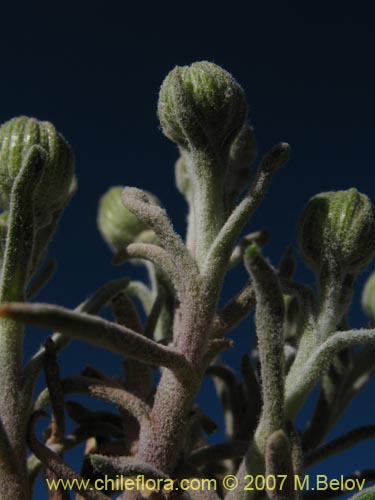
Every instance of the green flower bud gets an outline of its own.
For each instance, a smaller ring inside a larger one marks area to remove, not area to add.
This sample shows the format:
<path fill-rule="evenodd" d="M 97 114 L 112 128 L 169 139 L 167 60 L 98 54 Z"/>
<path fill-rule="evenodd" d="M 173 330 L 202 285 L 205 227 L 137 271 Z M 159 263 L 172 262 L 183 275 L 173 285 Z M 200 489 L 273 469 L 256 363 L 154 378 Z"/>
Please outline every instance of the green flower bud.
<path fill-rule="evenodd" d="M 230 74 L 215 64 L 204 61 L 194 63 L 190 66 L 176 67 L 168 74 L 161 87 L 158 104 L 158 115 L 164 134 L 179 145 L 191 149 L 204 150 L 208 147 L 218 149 L 229 147 L 232 141 L 244 123 L 247 115 L 247 106 L 243 90 Z"/>
<path fill-rule="evenodd" d="M 336 264 L 346 273 L 357 273 L 366 267 L 375 254 L 375 216 L 374 209 L 368 197 L 353 188 L 346 191 L 342 191 L 322 193 L 313 197 L 305 208 L 300 219 L 298 227 L 298 234 L 299 244 L 302 256 L 313 269 L 318 272 L 327 264 Z"/>
<path fill-rule="evenodd" d="M 369 277 L 364 287 L 362 295 L 362 307 L 366 315 L 371 319 L 373 324 L 375 321 L 375 271 Z"/>
<path fill-rule="evenodd" d="M 63 209 L 70 196 L 70 189 L 74 179 L 74 161 L 72 152 L 70 147 L 61 134 L 57 132 L 52 124 L 23 116 L 11 119 L 0 127 L 0 207 L 7 211 L 9 205 L 11 192 L 14 181 L 31 146 L 37 145 L 42 147 L 47 152 L 47 159 L 43 174 L 35 192 L 35 211 L 36 223 L 38 227 L 50 224 L 54 213 Z"/>
<path fill-rule="evenodd" d="M 104 239 L 113 251 L 117 252 L 136 240 L 144 242 L 148 242 L 153 241 L 154 234 L 145 223 L 141 221 L 124 206 L 121 201 L 121 197 L 124 187 L 120 186 L 116 186 L 109 189 L 100 199 L 97 220 L 99 231 Z M 157 198 L 148 193 L 149 200 L 153 203 L 157 203 Z M 152 232 L 153 236 L 150 234 Z"/>

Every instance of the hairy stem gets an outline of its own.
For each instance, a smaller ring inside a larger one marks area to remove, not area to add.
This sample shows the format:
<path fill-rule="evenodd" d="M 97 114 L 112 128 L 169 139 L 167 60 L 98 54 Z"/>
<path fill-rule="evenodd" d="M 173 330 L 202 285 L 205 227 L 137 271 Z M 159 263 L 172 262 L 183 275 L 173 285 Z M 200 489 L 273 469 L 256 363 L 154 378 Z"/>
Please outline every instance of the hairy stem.
<path fill-rule="evenodd" d="M 139 458 L 167 474 L 174 471 L 184 445 L 187 426 L 190 412 L 200 386 L 204 371 L 203 369 L 204 353 L 207 343 L 211 324 L 215 311 L 218 293 L 207 295 L 208 286 L 201 283 L 195 283 L 195 288 L 189 291 L 190 301 L 182 304 L 176 314 L 174 328 L 174 342 L 179 353 L 183 354 L 195 369 L 196 376 L 186 380 L 178 380 L 172 372 L 164 369 L 156 394 L 151 416 L 151 433 L 140 433 Z"/>
<path fill-rule="evenodd" d="M 0 487 L 3 500 L 20 500 L 27 499 L 26 466 L 26 424 L 28 400 L 22 395 L 22 355 L 23 325 L 8 318 L 0 318 L 0 378 L 2 385 L 2 390 L 0 394 L 0 403 L 1 437 L 0 442 L 1 454 L 0 477 Z M 24 300 L 25 290 L 29 277 L 34 235 L 33 194 L 35 187 L 39 180 L 44 166 L 44 155 L 42 149 L 34 146 L 30 151 L 14 183 L 11 196 L 9 230 L 7 237 L 0 289 L 0 302 L 11 300 Z M 1 446 L 5 442 L 7 446 Z"/>

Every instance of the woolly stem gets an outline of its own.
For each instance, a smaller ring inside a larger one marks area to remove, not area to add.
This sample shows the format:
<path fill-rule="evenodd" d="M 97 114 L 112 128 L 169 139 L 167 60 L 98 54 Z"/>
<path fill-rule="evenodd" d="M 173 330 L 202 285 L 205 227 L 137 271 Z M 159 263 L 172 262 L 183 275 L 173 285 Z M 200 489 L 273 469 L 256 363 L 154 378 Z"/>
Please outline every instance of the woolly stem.
<path fill-rule="evenodd" d="M 0 393 L 0 418 L 1 422 L 0 439 L 0 491 L 4 500 L 22 500 L 28 498 L 26 466 L 26 425 L 28 400 L 22 393 L 22 357 L 23 325 L 8 318 L 0 318 L 0 377 L 2 389 Z M 30 150 L 14 183 L 11 196 L 9 224 L 0 287 L 0 302 L 12 300 L 24 300 L 25 290 L 29 278 L 35 230 L 33 208 L 35 187 L 40 179 L 44 166 L 45 153 L 41 148 L 34 146 Z"/>
<path fill-rule="evenodd" d="M 222 227 L 224 220 L 223 176 L 218 173 L 223 170 L 223 161 L 211 154 L 201 151 L 195 151 L 186 156 L 188 169 L 192 178 L 194 188 L 193 193 L 194 219 L 189 221 L 189 223 L 194 222 L 194 254 L 200 268 L 202 266 L 211 245 Z M 191 233 L 191 228 L 188 228 L 188 233 Z"/>
<path fill-rule="evenodd" d="M 189 415 L 200 385 L 203 374 L 204 351 L 207 344 L 210 327 L 216 306 L 218 293 L 214 294 L 208 293 L 211 283 L 204 284 L 197 282 L 189 291 L 190 302 L 183 302 L 176 314 L 174 328 L 174 341 L 177 351 L 184 355 L 194 368 L 194 376 L 187 380 L 178 380 L 171 371 L 164 370 L 157 390 L 151 415 L 151 434 L 141 433 L 139 444 L 139 458 L 167 474 L 173 472 L 184 444 Z"/>
<path fill-rule="evenodd" d="M 316 341 L 317 345 L 326 340 L 330 333 L 332 333 L 340 322 L 344 312 L 341 306 L 340 301 L 343 285 L 343 276 L 338 267 L 333 263 L 329 263 L 321 273 L 319 287 L 319 291 L 320 295 L 319 300 L 320 303 L 316 323 Z"/>

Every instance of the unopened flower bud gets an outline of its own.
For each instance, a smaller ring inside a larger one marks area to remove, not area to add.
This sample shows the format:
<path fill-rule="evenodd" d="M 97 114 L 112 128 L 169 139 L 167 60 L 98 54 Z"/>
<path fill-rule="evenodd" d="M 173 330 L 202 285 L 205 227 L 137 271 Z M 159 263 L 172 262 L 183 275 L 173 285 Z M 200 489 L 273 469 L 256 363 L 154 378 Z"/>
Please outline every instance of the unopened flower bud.
<path fill-rule="evenodd" d="M 42 147 L 46 153 L 46 164 L 40 181 L 35 192 L 35 204 L 34 209 L 37 227 L 45 226 L 51 223 L 54 213 L 63 209 L 69 198 L 72 184 L 74 179 L 74 161 L 72 152 L 70 147 L 63 137 L 54 127 L 51 123 L 23 116 L 11 120 L 0 126 L 0 206 L 5 210 L 9 209 L 10 197 L 14 181 L 22 166 L 23 162 L 31 147 L 35 145 Z"/>
<path fill-rule="evenodd" d="M 118 251 L 134 241 L 152 241 L 155 236 L 152 236 L 148 226 L 131 213 L 121 202 L 121 196 L 124 189 L 123 186 L 116 186 L 109 189 L 101 198 L 99 203 L 98 218 L 97 218 L 99 230 L 105 240 L 113 251 Z M 147 194 L 151 203 L 157 203 L 157 199 L 148 193 Z"/>
<path fill-rule="evenodd" d="M 213 63 L 204 61 L 194 63 L 190 66 L 176 67 L 168 74 L 161 87 L 158 104 L 158 116 L 165 135 L 180 146 L 192 149 L 205 150 L 208 146 L 219 150 L 229 146 L 244 123 L 247 115 L 247 106 L 243 90 L 229 73 Z"/>
<path fill-rule="evenodd" d="M 353 188 L 346 191 L 342 191 L 322 193 L 313 197 L 305 208 L 299 221 L 298 232 L 299 244 L 302 255 L 307 262 L 315 271 L 319 272 L 325 264 L 335 264 L 346 273 L 357 273 L 366 267 L 375 254 L 375 216 L 374 209 L 368 197 Z"/>

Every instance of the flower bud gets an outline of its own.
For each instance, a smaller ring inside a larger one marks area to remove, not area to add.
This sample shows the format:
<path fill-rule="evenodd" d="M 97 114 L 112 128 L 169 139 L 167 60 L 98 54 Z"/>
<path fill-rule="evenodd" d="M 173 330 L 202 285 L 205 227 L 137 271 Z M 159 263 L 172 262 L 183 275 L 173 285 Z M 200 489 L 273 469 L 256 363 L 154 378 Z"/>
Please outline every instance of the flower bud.
<path fill-rule="evenodd" d="M 149 227 L 129 211 L 121 202 L 121 196 L 124 188 L 121 186 L 116 186 L 111 188 L 102 196 L 100 200 L 97 220 L 100 233 L 113 251 L 118 251 L 136 240 L 144 242 L 152 241 L 155 236 L 153 232 L 149 230 Z M 150 202 L 157 203 L 157 199 L 147 192 Z"/>
<path fill-rule="evenodd" d="M 362 295 L 362 307 L 366 315 L 371 319 L 373 324 L 375 321 L 375 271 L 369 277 L 364 287 Z"/>
<path fill-rule="evenodd" d="M 298 236 L 300 249 L 303 257 L 314 270 L 319 272 L 325 264 L 336 264 L 346 273 L 357 273 L 367 266 L 375 253 L 375 216 L 374 209 L 368 197 L 353 188 L 346 191 L 342 191 L 322 193 L 313 197 L 305 208 L 300 219 L 298 227 Z"/>
<path fill-rule="evenodd" d="M 161 87 L 158 104 L 158 116 L 165 135 L 180 146 L 192 149 L 204 150 L 208 147 L 212 147 L 222 149 L 229 146 L 244 123 L 247 115 L 247 106 L 243 90 L 230 74 L 215 64 L 204 61 L 194 63 L 190 66 L 176 67 L 168 74 Z"/>
<path fill-rule="evenodd" d="M 52 219 L 52 214 L 63 209 L 70 196 L 70 189 L 74 179 L 74 161 L 72 152 L 70 147 L 61 134 L 57 132 L 52 124 L 23 116 L 11 119 L 0 127 L 0 207 L 6 210 L 9 206 L 12 187 L 15 179 L 31 146 L 37 145 L 42 147 L 47 152 L 47 158 L 42 177 L 35 191 L 35 214 L 37 226 L 41 227 L 50 224 Z"/>

